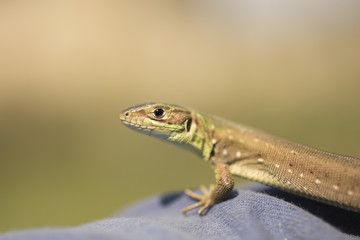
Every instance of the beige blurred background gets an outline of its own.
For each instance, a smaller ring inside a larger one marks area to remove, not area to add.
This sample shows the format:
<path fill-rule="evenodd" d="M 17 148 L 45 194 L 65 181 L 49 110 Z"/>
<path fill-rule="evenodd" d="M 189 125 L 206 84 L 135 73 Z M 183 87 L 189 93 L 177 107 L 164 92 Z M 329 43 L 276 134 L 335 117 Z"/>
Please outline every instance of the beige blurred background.
<path fill-rule="evenodd" d="M 118 115 L 123 108 L 146 101 L 162 101 L 192 107 L 200 111 L 217 115 L 253 126 L 301 143 L 334 152 L 355 156 L 360 156 L 360 5 L 358 1 L 302 1 L 271 1 L 265 0 L 225 1 L 174 1 L 116 1 L 0 1 L 0 231 L 49 226 L 73 226 L 110 216 L 116 211 L 153 194 L 181 190 L 187 187 L 197 187 L 214 181 L 211 168 L 196 156 L 170 145 L 130 131 L 119 122 Z"/>

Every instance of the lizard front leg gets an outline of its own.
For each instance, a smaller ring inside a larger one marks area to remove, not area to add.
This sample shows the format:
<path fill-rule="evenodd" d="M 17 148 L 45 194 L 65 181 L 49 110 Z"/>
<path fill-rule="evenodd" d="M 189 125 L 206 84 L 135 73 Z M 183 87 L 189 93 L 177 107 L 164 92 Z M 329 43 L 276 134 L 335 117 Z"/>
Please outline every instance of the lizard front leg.
<path fill-rule="evenodd" d="M 207 209 L 219 202 L 225 199 L 230 193 L 234 187 L 234 183 L 233 178 L 230 172 L 227 164 L 221 163 L 217 163 L 215 166 L 216 185 L 210 185 L 209 191 L 203 186 L 200 188 L 203 194 L 204 195 L 200 195 L 195 193 L 188 189 L 185 190 L 185 193 L 189 196 L 199 201 L 198 202 L 183 209 L 182 212 L 184 213 L 195 208 L 202 206 L 197 213 L 200 215 Z"/>

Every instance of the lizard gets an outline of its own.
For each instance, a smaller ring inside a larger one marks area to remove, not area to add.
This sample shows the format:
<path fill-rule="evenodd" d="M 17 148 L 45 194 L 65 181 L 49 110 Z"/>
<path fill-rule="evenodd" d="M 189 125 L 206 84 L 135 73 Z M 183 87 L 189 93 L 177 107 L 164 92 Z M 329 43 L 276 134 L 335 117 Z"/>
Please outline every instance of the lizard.
<path fill-rule="evenodd" d="M 202 196 L 186 188 L 185 193 L 192 198 L 199 201 L 181 210 L 185 213 L 199 207 L 198 214 L 203 215 L 205 210 L 226 199 L 233 189 L 234 185 L 233 175 L 264 184 L 297 195 L 355 212 L 360 212 L 360 158 L 347 156 L 320 150 L 296 143 L 244 125 L 235 123 L 215 116 L 209 116 L 187 108 L 172 104 L 150 102 L 131 107 L 124 110 L 120 113 L 120 120 L 128 127 L 137 131 L 193 150 L 214 168 L 216 184 L 211 184 L 209 188 L 201 187 Z"/>

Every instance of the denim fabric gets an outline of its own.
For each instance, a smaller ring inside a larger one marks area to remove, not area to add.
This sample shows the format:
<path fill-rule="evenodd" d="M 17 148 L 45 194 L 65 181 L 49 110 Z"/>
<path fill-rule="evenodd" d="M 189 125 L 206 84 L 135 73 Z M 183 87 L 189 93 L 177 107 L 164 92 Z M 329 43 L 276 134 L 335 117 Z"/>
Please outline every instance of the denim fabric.
<path fill-rule="evenodd" d="M 136 204 L 112 217 L 72 228 L 47 228 L 5 233 L 0 235 L 0 240 L 20 239 L 35 240 L 82 240 L 103 239 L 107 240 L 124 239 L 136 240 L 149 239 L 159 240 L 164 239 L 192 239 L 196 240 L 207 239 L 280 239 L 284 240 L 301 239 L 360 239 L 360 214 L 344 210 L 282 192 L 259 184 L 254 184 L 246 186 L 238 186 L 227 200 L 212 207 L 205 216 L 198 216 L 195 210 L 185 214 L 181 214 L 181 209 L 195 202 L 183 193 L 175 193 L 152 197 Z"/>

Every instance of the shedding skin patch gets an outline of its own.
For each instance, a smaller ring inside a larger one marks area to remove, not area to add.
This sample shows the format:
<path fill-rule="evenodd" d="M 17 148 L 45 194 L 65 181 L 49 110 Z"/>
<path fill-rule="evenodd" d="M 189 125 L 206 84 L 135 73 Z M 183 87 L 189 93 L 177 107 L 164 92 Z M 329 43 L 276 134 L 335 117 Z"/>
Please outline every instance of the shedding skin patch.
<path fill-rule="evenodd" d="M 236 157 L 239 158 L 241 157 L 241 152 L 239 151 L 236 152 Z"/>
<path fill-rule="evenodd" d="M 292 170 L 290 169 L 287 170 L 289 171 L 287 172 L 292 173 Z"/>
<path fill-rule="evenodd" d="M 339 186 L 335 185 L 333 185 L 334 190 L 338 191 L 337 190 L 339 189 Z"/>
<path fill-rule="evenodd" d="M 274 165 L 276 166 L 274 167 L 279 168 L 279 165 L 277 164 Z"/>
<path fill-rule="evenodd" d="M 353 191 L 349 190 L 350 191 L 347 191 L 348 196 L 349 195 L 353 195 L 354 194 Z"/>
<path fill-rule="evenodd" d="M 264 162 L 264 159 L 262 158 L 258 158 L 258 162 Z"/>
<path fill-rule="evenodd" d="M 211 142 L 213 144 L 214 144 L 218 141 L 216 139 L 212 139 Z"/>
<path fill-rule="evenodd" d="M 287 181 L 287 184 L 290 185 L 292 183 L 289 181 Z"/>
<path fill-rule="evenodd" d="M 318 179 L 316 179 L 315 182 L 316 184 L 320 184 L 322 182 Z"/>
<path fill-rule="evenodd" d="M 228 152 L 225 148 L 222 152 L 223 155 L 227 155 L 228 153 Z"/>
<path fill-rule="evenodd" d="M 302 173 L 301 172 L 300 177 L 304 177 L 304 174 Z"/>
<path fill-rule="evenodd" d="M 308 189 L 305 187 L 302 188 L 306 191 Z"/>

